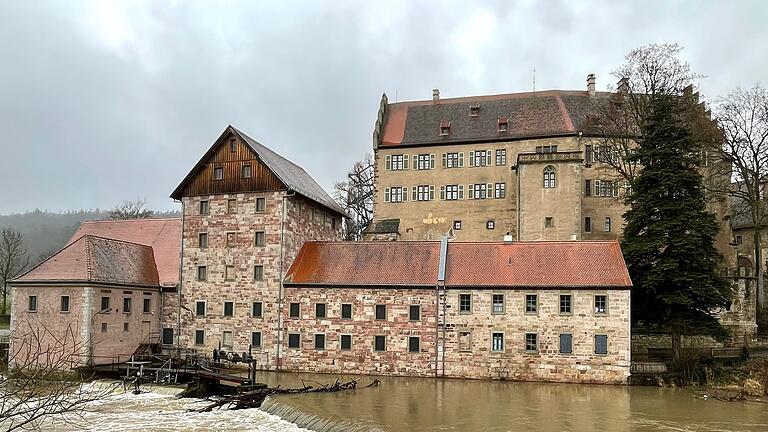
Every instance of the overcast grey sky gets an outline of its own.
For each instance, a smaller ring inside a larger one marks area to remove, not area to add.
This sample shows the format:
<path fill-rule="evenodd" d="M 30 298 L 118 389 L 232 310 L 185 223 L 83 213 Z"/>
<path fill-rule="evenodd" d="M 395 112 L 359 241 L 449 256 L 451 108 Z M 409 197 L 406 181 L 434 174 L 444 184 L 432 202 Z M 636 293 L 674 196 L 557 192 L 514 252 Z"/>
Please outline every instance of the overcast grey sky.
<path fill-rule="evenodd" d="M 126 199 L 145 198 L 153 209 L 176 208 L 167 196 L 229 123 L 305 168 L 328 191 L 351 164 L 371 148 L 371 133 L 382 91 L 393 101 L 431 98 L 431 89 L 438 86 L 443 97 L 531 90 L 532 69 L 536 69 L 537 89 L 583 89 L 587 73 L 597 73 L 599 90 L 616 81 L 610 74 L 630 49 L 652 42 L 677 42 L 685 47 L 684 56 L 697 71 L 708 76 L 699 83 L 704 94 L 711 100 L 738 85 L 747 86 L 764 79 L 768 68 L 768 2 L 662 1 L 541 1 L 537 2 L 333 1 L 162 2 L 158 1 L 0 1 L 0 213 L 40 209 L 109 208 Z"/>

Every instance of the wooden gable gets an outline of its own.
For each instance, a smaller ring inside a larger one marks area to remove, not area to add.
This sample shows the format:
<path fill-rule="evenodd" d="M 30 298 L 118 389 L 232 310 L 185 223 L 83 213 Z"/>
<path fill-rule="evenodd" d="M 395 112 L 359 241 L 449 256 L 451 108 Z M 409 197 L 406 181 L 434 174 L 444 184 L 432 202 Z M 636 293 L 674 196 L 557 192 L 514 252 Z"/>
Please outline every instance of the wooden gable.
<path fill-rule="evenodd" d="M 273 173 L 241 139 L 231 128 L 227 128 L 220 138 L 214 144 L 171 196 L 176 199 L 186 196 L 248 192 L 261 192 L 283 190 L 287 189 L 277 176 Z M 246 176 L 250 169 L 250 177 Z"/>

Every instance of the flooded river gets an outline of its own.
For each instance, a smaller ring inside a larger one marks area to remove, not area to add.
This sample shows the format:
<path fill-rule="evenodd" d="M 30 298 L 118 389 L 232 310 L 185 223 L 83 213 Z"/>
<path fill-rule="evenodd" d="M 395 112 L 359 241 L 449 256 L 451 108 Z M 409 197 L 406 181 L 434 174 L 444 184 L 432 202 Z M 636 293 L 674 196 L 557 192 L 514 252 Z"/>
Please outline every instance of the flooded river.
<path fill-rule="evenodd" d="M 749 402 L 724 402 L 702 398 L 702 392 L 689 389 L 663 389 L 659 388 L 425 379 L 383 377 L 378 387 L 338 393 L 322 394 L 286 395 L 268 399 L 261 410 L 222 411 L 202 414 L 186 413 L 187 409 L 205 403 L 197 400 L 178 400 L 169 394 L 116 395 L 99 404 L 97 412 L 87 414 L 84 422 L 76 426 L 48 422 L 46 430 L 91 430 L 95 431 L 132 430 L 183 431 L 189 430 L 288 431 L 316 430 L 329 431 L 620 431 L 768 431 L 768 404 Z M 302 386 L 302 380 L 308 384 L 332 382 L 338 377 L 327 375 L 259 373 L 259 381 L 287 387 Z M 368 384 L 373 378 L 356 377 L 361 386 Z"/>

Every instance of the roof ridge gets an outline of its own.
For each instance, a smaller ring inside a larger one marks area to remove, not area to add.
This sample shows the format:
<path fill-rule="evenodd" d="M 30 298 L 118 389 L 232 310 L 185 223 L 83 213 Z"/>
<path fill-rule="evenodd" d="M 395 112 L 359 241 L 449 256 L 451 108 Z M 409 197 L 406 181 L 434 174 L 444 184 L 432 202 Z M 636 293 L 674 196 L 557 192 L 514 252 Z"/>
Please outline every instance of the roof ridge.
<path fill-rule="evenodd" d="M 124 240 L 108 237 L 92 234 L 84 234 L 83 237 L 94 238 L 106 240 L 112 242 L 129 244 L 148 248 L 152 249 L 152 246 L 150 245 L 140 243 Z"/>
<path fill-rule="evenodd" d="M 514 92 L 498 93 L 482 95 L 471 95 L 446 98 L 441 98 L 437 101 L 438 105 L 444 102 L 452 103 L 502 99 L 506 97 L 544 96 L 569 95 L 588 95 L 588 90 L 562 89 L 545 89 L 547 90 L 536 91 Z M 389 105 L 407 105 L 430 104 L 434 103 L 433 99 L 417 99 L 412 100 L 389 103 Z M 615 93 L 604 91 L 599 91 L 595 94 L 602 96 Z"/>
<path fill-rule="evenodd" d="M 160 221 L 177 220 L 179 221 L 183 218 L 179 217 L 163 217 L 161 218 L 139 218 L 117 219 L 95 219 L 82 221 L 81 224 L 90 223 L 123 223 L 128 222 L 151 221 Z"/>

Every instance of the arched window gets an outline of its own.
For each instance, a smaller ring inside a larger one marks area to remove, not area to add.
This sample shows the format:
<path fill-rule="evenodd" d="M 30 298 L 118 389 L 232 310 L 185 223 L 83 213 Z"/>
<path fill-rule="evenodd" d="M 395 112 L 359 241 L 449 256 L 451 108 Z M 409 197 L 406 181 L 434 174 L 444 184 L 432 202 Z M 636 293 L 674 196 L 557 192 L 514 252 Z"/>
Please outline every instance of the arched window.
<path fill-rule="evenodd" d="M 556 183 L 556 175 L 554 167 L 550 165 L 544 169 L 543 180 L 543 184 L 544 188 L 554 188 Z"/>

